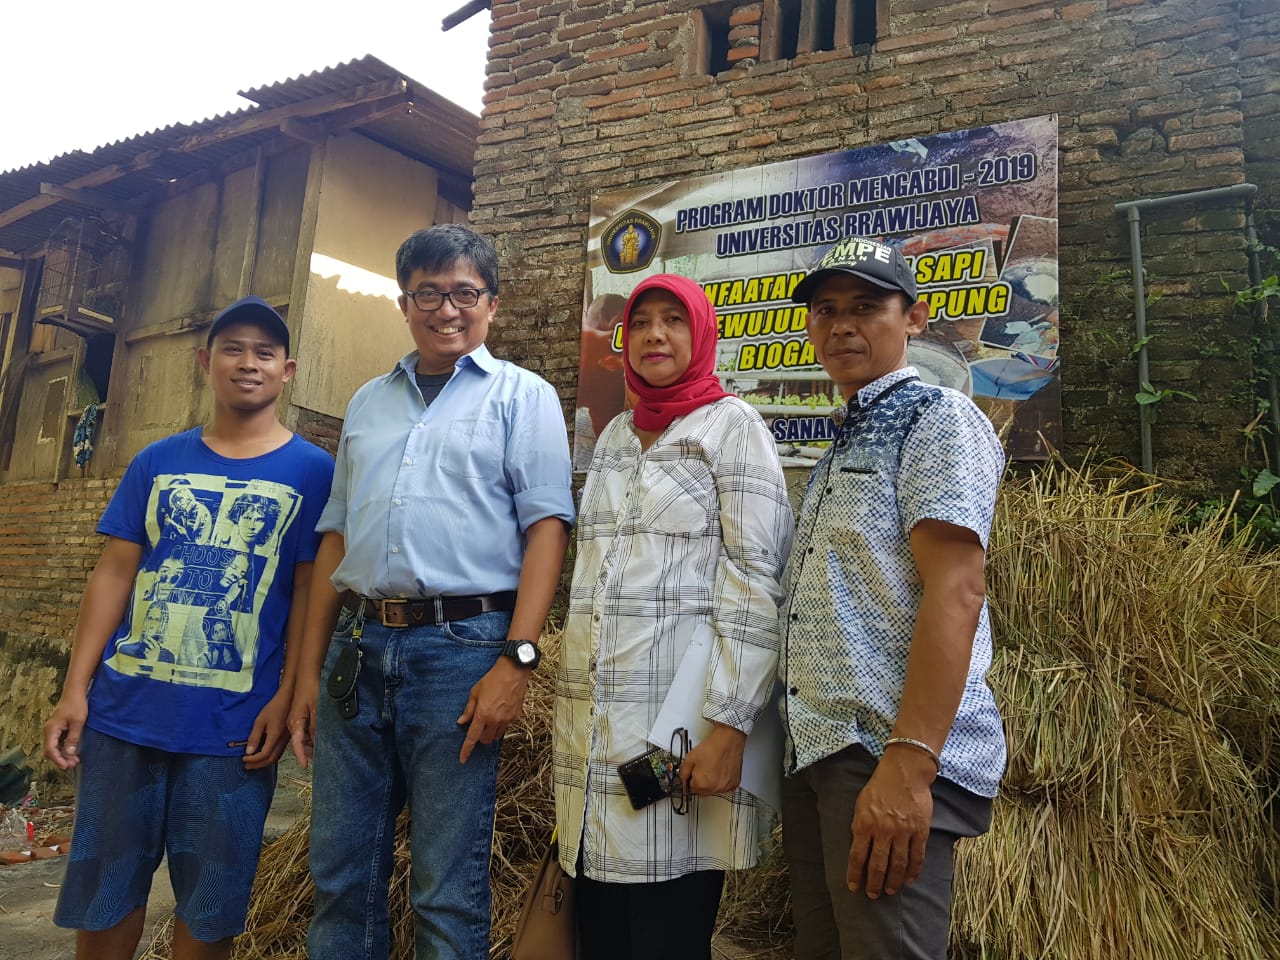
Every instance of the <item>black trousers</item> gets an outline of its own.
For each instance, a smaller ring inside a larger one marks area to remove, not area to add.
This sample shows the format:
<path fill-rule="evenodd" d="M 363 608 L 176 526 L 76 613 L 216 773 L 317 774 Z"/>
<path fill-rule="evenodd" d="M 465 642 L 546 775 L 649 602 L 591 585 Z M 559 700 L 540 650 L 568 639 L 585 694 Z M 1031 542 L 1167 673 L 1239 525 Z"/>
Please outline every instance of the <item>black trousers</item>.
<path fill-rule="evenodd" d="M 585 878 L 580 868 L 575 883 L 575 900 L 579 937 L 579 960 L 651 960 L 656 957 L 666 960 L 711 960 L 711 941 L 723 888 L 723 871 L 700 871 L 669 881 L 646 883 L 606 883 Z"/>

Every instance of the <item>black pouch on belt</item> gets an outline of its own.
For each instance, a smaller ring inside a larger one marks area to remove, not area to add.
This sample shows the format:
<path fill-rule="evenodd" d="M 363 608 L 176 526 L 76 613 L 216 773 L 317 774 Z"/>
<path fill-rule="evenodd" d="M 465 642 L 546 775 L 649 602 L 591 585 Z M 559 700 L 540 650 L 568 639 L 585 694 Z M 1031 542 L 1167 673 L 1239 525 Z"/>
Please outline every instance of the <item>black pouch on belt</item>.
<path fill-rule="evenodd" d="M 361 662 L 361 653 L 358 644 L 347 644 L 342 650 L 328 679 L 326 687 L 328 695 L 338 703 L 339 711 L 343 719 L 351 719 L 358 714 L 357 683 Z"/>

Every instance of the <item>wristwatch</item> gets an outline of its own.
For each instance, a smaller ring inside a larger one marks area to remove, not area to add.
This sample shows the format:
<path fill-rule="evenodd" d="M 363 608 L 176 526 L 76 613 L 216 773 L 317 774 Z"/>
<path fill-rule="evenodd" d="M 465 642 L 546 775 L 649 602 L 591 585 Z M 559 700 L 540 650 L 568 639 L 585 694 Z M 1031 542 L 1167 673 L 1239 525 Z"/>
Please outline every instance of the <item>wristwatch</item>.
<path fill-rule="evenodd" d="M 518 640 L 508 639 L 502 649 L 502 654 L 510 658 L 520 667 L 531 670 L 537 667 L 542 657 L 542 653 L 535 642 L 528 640 Z"/>

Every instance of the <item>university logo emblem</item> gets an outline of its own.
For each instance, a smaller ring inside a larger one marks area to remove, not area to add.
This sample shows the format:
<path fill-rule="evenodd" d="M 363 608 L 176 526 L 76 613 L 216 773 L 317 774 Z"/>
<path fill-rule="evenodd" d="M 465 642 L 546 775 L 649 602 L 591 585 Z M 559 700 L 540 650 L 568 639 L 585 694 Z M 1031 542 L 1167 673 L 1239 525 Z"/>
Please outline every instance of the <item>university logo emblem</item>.
<path fill-rule="evenodd" d="M 661 234 L 661 226 L 652 216 L 635 209 L 630 209 L 623 213 L 606 227 L 601 237 L 601 252 L 607 269 L 612 273 L 630 273 L 647 268 L 655 256 Z"/>

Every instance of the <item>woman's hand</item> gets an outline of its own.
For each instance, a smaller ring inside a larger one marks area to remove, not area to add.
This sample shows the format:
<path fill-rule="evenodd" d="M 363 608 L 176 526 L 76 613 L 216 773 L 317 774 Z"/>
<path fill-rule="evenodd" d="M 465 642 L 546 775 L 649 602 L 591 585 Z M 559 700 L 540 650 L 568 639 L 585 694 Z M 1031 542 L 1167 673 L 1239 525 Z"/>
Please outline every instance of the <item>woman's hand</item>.
<path fill-rule="evenodd" d="M 695 745 L 686 755 L 680 766 L 680 775 L 686 791 L 694 795 L 705 796 L 727 793 L 737 788 L 740 782 L 744 747 L 747 735 L 733 727 L 716 723 L 712 732 L 702 742 Z"/>

